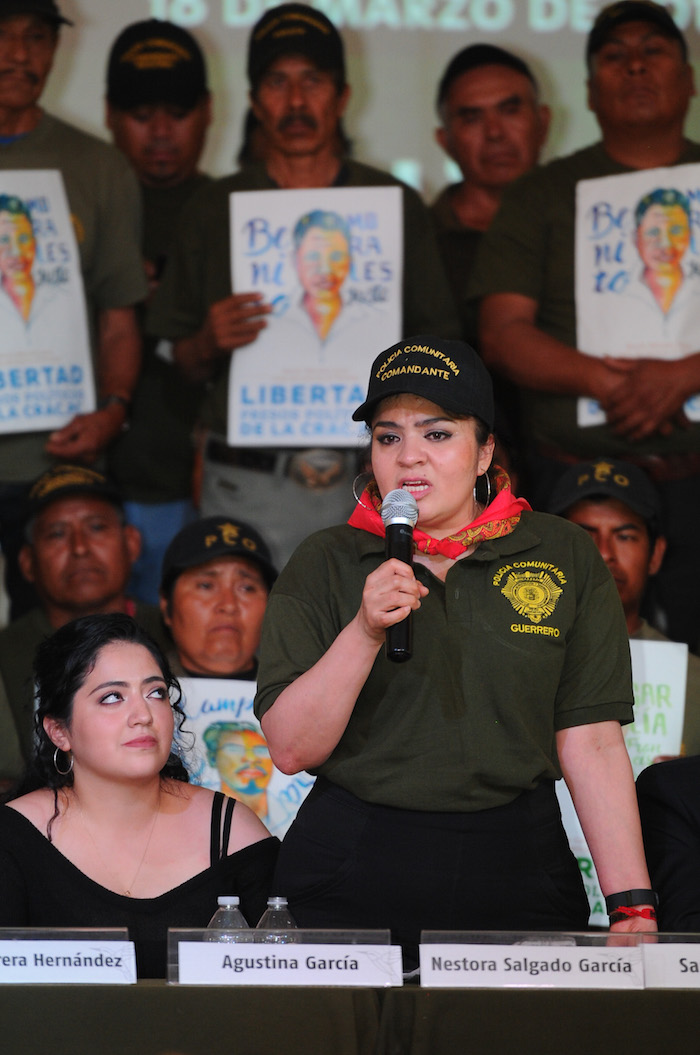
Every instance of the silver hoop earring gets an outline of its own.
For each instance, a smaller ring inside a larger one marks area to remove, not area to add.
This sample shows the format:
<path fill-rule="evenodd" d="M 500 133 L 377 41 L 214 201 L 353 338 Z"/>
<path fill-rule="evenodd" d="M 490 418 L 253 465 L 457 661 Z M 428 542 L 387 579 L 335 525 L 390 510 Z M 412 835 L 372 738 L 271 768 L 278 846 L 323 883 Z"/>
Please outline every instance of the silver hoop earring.
<path fill-rule="evenodd" d="M 373 476 L 372 472 L 362 472 L 357 474 L 352 483 L 352 490 L 353 496 L 356 502 L 366 509 L 368 508 L 361 500 L 361 496 L 365 489 L 368 483 L 372 480 Z M 365 480 L 361 487 L 359 486 L 358 481 Z M 360 493 L 358 495 L 358 489 Z"/>
<path fill-rule="evenodd" d="M 60 747 L 56 747 L 53 756 L 53 762 L 56 772 L 60 775 L 64 776 L 70 774 L 73 769 L 74 760 L 72 755 L 70 756 L 69 767 L 65 770 L 60 770 L 58 763 L 58 756 L 61 751 Z"/>

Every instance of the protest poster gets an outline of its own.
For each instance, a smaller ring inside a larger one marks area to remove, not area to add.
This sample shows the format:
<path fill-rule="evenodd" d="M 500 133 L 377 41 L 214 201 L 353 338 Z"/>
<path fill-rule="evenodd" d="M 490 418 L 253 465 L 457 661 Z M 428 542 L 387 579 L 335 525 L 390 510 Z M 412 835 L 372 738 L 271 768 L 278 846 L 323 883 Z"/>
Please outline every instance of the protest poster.
<path fill-rule="evenodd" d="M 230 445 L 281 446 L 356 446 L 362 427 L 351 420 L 352 411 L 365 399 L 368 371 L 377 354 L 401 338 L 403 267 L 402 198 L 399 186 L 236 192 L 231 195 L 230 214 L 233 288 L 235 292 L 260 292 L 273 309 L 266 326 L 253 343 L 234 350 L 231 363 L 228 410 L 228 441 Z"/>
<path fill-rule="evenodd" d="M 299 807 L 312 787 L 315 778 L 304 772 L 290 776 L 282 773 L 272 763 L 260 724 L 253 711 L 256 682 L 247 680 L 195 678 L 180 677 L 183 696 L 183 708 L 187 716 L 182 738 L 186 753 L 186 764 L 193 782 L 213 790 L 220 790 L 245 803 L 253 810 L 273 835 L 282 838 L 294 819 Z M 190 746 L 187 732 L 194 735 L 194 743 Z"/>
<path fill-rule="evenodd" d="M 663 756 L 678 756 L 681 751 L 685 706 L 688 658 L 688 647 L 685 643 L 652 641 L 633 639 L 629 641 L 632 663 L 634 698 L 634 722 L 622 728 L 635 779 L 643 769 L 653 763 L 654 759 Z"/>
<path fill-rule="evenodd" d="M 575 286 L 578 349 L 588 355 L 630 359 L 646 358 L 674 361 L 697 352 L 700 321 L 700 218 L 695 205 L 700 196 L 700 164 L 692 164 L 646 170 L 578 182 L 576 201 Z M 595 400 L 583 397 L 578 402 L 578 425 L 583 427 L 605 423 L 605 413 Z M 684 411 L 691 421 L 700 421 L 700 395 L 687 400 Z"/>
<path fill-rule="evenodd" d="M 0 431 L 6 433 L 50 430 L 63 426 L 77 414 L 95 410 L 95 397 L 86 306 L 78 250 L 61 174 L 55 170 L 7 170 L 0 176 Z"/>
<path fill-rule="evenodd" d="M 641 771 L 660 757 L 679 755 L 681 751 L 686 689 L 688 646 L 680 643 L 630 639 L 634 697 L 634 722 L 622 728 L 635 780 Z M 608 920 L 605 904 L 592 858 L 565 782 L 559 779 L 556 786 L 562 818 L 571 849 L 578 861 L 591 908 L 590 924 L 607 927 Z"/>

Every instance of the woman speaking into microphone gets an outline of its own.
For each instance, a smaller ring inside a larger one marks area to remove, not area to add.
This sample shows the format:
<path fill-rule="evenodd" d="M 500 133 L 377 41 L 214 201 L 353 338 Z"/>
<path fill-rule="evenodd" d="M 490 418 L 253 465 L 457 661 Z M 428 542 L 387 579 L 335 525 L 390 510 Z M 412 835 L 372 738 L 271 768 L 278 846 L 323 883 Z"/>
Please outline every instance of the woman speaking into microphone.
<path fill-rule="evenodd" d="M 494 446 L 491 378 L 475 352 L 462 343 L 422 335 L 402 342 L 382 353 L 373 363 L 366 400 L 352 416 L 370 429 L 372 477 L 347 524 L 319 532 L 301 544 L 271 593 L 264 627 L 256 706 L 275 765 L 287 773 L 310 769 L 319 776 L 282 845 L 274 888 L 286 893 L 299 926 L 390 929 L 412 963 L 421 930 L 580 930 L 587 926 L 588 906 L 582 881 L 561 824 L 553 781 L 564 775 L 593 855 L 603 891 L 620 910 L 611 918 L 614 930 L 655 930 L 652 892 L 644 860 L 632 776 L 620 727 L 632 719 L 632 692 L 625 622 L 614 582 L 587 533 L 559 518 L 532 512 L 526 501 L 513 497 L 507 475 L 491 463 Z M 398 488 L 413 496 L 418 512 L 412 564 L 386 556 L 381 501 Z M 413 654 L 403 663 L 390 662 L 384 648 L 387 629 L 411 616 Z"/>

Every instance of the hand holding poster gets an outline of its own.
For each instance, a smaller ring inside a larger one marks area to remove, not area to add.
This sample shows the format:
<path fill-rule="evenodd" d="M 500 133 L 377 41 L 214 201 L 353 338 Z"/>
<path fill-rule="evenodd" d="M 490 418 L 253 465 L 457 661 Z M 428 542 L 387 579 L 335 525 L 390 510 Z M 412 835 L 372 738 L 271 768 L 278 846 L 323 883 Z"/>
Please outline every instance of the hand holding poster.
<path fill-rule="evenodd" d="M 355 446 L 359 428 L 351 419 L 352 410 L 364 399 L 367 374 L 375 355 L 401 337 L 403 246 L 401 191 L 398 186 L 238 192 L 231 195 L 231 230 L 233 290 L 238 293 L 261 292 L 273 311 L 255 342 L 233 353 L 229 386 L 228 441 L 231 445 Z"/>
<path fill-rule="evenodd" d="M 45 431 L 63 426 L 77 414 L 94 410 L 95 402 L 86 308 L 78 251 L 61 174 L 55 171 L 3 171 L 0 189 L 0 432 Z"/>
<path fill-rule="evenodd" d="M 700 350 L 700 245 L 694 204 L 700 193 L 700 165 L 690 164 L 582 181 L 577 184 L 576 223 L 576 287 L 577 347 L 588 355 L 628 359 L 678 360 Z M 597 425 L 606 421 L 602 408 L 592 399 L 579 399 L 578 425 Z M 700 401 L 695 397 L 686 403 L 685 412 L 690 420 L 700 421 Z"/>
<path fill-rule="evenodd" d="M 193 781 L 212 790 L 220 790 L 245 803 L 252 809 L 272 834 L 282 838 L 294 819 L 299 807 L 314 783 L 314 778 L 303 772 L 290 776 L 281 773 L 273 764 L 259 722 L 252 711 L 256 687 L 255 682 L 243 680 L 192 678 L 183 677 L 179 679 L 183 694 L 183 706 L 188 718 L 184 730 L 194 733 L 195 742 L 187 758 L 187 766 Z"/>

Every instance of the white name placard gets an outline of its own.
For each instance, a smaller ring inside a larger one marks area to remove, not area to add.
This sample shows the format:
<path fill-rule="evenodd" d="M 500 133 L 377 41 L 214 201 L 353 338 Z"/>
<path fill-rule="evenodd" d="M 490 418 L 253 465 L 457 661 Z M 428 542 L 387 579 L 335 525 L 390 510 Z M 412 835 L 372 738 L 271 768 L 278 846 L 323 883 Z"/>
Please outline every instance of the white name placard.
<path fill-rule="evenodd" d="M 388 987 L 403 985 L 401 950 L 399 946 L 350 944 L 241 943 L 179 941 L 178 946 L 179 982 L 185 984 L 239 985 L 352 986 Z"/>
<path fill-rule="evenodd" d="M 136 984 L 136 966 L 134 945 L 131 941 L 67 940 L 23 940 L 0 940 L 0 983 L 29 984 L 43 983 L 62 984 Z"/>
<path fill-rule="evenodd" d="M 420 947 L 421 987 L 483 988 L 528 987 L 594 989 L 640 989 L 644 987 L 642 955 L 638 947 L 523 946 L 475 944 L 425 944 Z"/>
<path fill-rule="evenodd" d="M 642 945 L 646 988 L 700 988 L 700 944 L 682 943 L 664 943 L 654 944 L 650 943 Z"/>

